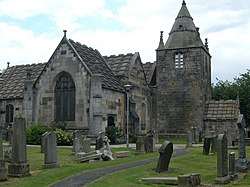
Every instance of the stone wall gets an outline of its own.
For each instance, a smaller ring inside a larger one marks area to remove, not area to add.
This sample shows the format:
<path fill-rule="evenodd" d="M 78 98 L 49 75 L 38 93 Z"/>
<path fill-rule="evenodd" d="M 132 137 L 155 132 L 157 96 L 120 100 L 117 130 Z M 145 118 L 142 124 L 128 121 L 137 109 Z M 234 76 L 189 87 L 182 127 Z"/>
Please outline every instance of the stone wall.
<path fill-rule="evenodd" d="M 89 82 L 90 76 L 88 72 L 82 63 L 81 63 L 67 44 L 63 44 L 58 47 L 50 59 L 48 64 L 38 80 L 35 85 L 34 93 L 33 98 L 33 109 L 32 118 L 35 123 L 50 124 L 55 119 L 55 115 L 54 111 L 55 107 L 54 92 L 56 82 L 59 78 L 58 75 L 62 72 L 66 72 L 70 74 L 75 84 L 76 90 L 76 107 L 75 122 L 71 125 L 78 127 L 87 128 L 89 123 L 88 110 L 89 112 Z M 25 105 L 30 105 L 27 101 Z"/>
<path fill-rule="evenodd" d="M 186 131 L 192 127 L 202 128 L 204 108 L 205 101 L 210 98 L 210 90 L 211 80 L 210 55 L 202 48 L 189 48 L 187 49 L 183 49 L 163 50 L 157 51 L 157 122 L 159 133 L 186 133 Z M 182 53 L 183 55 L 183 68 L 175 68 L 175 54 Z"/>

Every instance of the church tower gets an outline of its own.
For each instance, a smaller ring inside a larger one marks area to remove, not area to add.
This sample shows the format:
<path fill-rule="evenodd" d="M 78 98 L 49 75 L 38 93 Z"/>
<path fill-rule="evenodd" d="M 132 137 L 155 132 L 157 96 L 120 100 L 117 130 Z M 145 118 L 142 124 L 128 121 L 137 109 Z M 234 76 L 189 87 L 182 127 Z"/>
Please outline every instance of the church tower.
<path fill-rule="evenodd" d="M 196 27 L 186 5 L 186 2 L 183 0 L 181 8 L 173 25 L 166 43 L 163 43 L 163 34 L 161 30 L 159 46 L 156 50 L 157 84 L 157 127 L 160 134 L 164 134 L 168 133 L 173 134 L 185 134 L 192 127 L 196 127 L 198 131 L 202 129 L 204 108 L 205 102 L 210 99 L 211 91 L 211 56 L 209 53 L 207 38 L 204 45 L 200 37 L 199 28 Z"/>

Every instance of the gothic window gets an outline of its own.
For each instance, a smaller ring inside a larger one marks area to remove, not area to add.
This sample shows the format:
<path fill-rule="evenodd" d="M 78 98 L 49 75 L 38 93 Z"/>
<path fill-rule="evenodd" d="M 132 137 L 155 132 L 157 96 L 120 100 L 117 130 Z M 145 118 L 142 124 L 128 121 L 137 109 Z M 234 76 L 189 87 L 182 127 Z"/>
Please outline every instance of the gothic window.
<path fill-rule="evenodd" d="M 14 108 L 13 105 L 9 104 L 10 105 L 6 105 L 6 123 L 8 124 L 13 123 Z"/>
<path fill-rule="evenodd" d="M 178 69 L 182 69 L 183 67 L 183 53 L 176 53 L 175 56 L 175 68 Z"/>
<path fill-rule="evenodd" d="M 55 90 L 55 121 L 74 121 L 75 119 L 75 102 L 76 98 L 75 93 L 75 85 L 73 80 L 69 73 L 64 72 L 60 74 L 58 79 L 56 83 Z"/>

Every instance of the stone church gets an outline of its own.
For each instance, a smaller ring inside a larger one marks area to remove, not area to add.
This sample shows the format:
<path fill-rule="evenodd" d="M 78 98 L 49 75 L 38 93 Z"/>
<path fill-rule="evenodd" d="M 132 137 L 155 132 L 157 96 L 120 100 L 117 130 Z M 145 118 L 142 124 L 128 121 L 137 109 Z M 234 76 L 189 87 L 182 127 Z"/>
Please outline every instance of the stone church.
<path fill-rule="evenodd" d="M 109 126 L 119 126 L 126 134 L 127 114 L 127 98 L 129 98 L 129 134 L 136 134 L 145 133 L 150 130 L 157 131 L 161 134 L 185 134 L 188 129 L 195 127 L 202 129 L 205 104 L 210 98 L 211 87 L 211 56 L 209 52 L 207 39 L 203 44 L 198 27 L 196 27 L 184 0 L 166 42 L 163 41 L 163 33 L 161 31 L 159 45 L 156 50 L 156 61 L 152 63 L 142 63 L 139 52 L 118 55 L 104 56 L 97 50 L 75 41 L 67 38 L 67 34 L 64 30 L 64 36 L 47 62 L 38 64 L 10 66 L 9 64 L 0 77 L 0 121 L 5 128 L 13 123 L 13 118 L 17 116 L 25 117 L 27 127 L 32 124 L 47 125 L 58 122 L 66 122 L 69 129 L 82 129 L 95 135 Z"/>

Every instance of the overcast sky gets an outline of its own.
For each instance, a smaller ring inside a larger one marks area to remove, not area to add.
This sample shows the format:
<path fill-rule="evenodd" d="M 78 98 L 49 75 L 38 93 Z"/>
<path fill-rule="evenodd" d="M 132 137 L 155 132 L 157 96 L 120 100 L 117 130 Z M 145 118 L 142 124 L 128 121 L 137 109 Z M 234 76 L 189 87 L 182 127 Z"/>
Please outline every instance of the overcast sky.
<path fill-rule="evenodd" d="M 143 63 L 155 61 L 155 50 L 158 45 L 161 30 L 164 31 L 164 42 L 166 42 L 169 33 L 182 4 L 182 0 L 90 0 L 0 0 L 0 69 L 6 68 L 8 62 L 12 65 L 37 63 L 42 62 L 47 62 L 63 36 L 63 29 L 67 30 L 67 37 L 93 48 L 98 49 L 102 55 L 114 55 L 139 52 Z M 233 80 L 234 77 L 238 77 L 240 73 L 244 73 L 249 69 L 250 59 L 250 0 L 218 0 L 214 1 L 202 0 L 186 0 L 187 6 L 196 26 L 200 28 L 201 37 L 203 41 L 208 38 L 210 53 L 212 56 L 212 82 L 216 82 L 216 78 L 223 80 Z"/>

